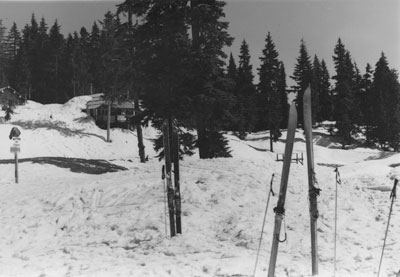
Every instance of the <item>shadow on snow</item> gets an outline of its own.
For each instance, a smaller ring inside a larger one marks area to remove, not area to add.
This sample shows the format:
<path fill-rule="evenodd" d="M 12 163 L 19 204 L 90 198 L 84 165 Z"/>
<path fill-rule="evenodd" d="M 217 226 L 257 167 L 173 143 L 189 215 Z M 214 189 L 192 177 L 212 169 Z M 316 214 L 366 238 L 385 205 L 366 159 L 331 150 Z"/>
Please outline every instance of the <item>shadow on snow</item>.
<path fill-rule="evenodd" d="M 93 159 L 68 158 L 62 157 L 38 157 L 36 158 L 31 158 L 19 159 L 19 163 L 29 162 L 41 164 L 49 164 L 54 165 L 61 168 L 67 168 L 76 173 L 95 174 L 102 174 L 110 172 L 115 172 L 125 170 L 127 170 L 127 168 L 113 164 L 105 160 Z M 0 160 L 0 164 L 11 164 L 15 162 L 12 158 L 7 160 Z"/>

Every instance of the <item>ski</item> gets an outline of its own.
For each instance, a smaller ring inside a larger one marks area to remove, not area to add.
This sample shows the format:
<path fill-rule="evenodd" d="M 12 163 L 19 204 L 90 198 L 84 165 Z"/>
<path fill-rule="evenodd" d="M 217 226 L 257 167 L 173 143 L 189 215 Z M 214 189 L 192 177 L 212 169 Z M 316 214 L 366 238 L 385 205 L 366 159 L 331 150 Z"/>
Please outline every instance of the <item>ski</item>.
<path fill-rule="evenodd" d="M 281 227 L 285 210 L 284 208 L 289 174 L 290 167 L 295 135 L 297 124 L 297 111 L 294 102 L 290 105 L 289 115 L 288 126 L 286 142 L 282 172 L 279 196 L 277 207 L 274 209 L 275 213 L 275 222 L 273 234 L 273 239 L 269 264 L 268 277 L 275 277 L 275 269 L 278 251 L 279 242 L 280 234 Z"/>
<path fill-rule="evenodd" d="M 312 269 L 312 275 L 318 275 L 318 262 L 317 227 L 317 220 L 319 215 L 317 205 L 317 197 L 319 194 L 320 190 L 315 186 L 316 182 L 314 168 L 314 155 L 313 151 L 312 128 L 312 111 L 311 90 L 309 86 L 306 90 L 303 96 L 303 107 L 304 129 L 306 140 L 307 161 L 308 173 L 309 195 L 310 229 L 311 227 L 311 247 Z"/>
<path fill-rule="evenodd" d="M 181 201 L 180 188 L 179 155 L 179 140 L 178 129 L 174 127 L 173 129 L 172 136 L 173 151 L 174 173 L 174 179 L 175 191 L 174 200 L 176 212 L 176 232 L 179 234 L 183 233 L 182 232 L 181 221 Z"/>
<path fill-rule="evenodd" d="M 164 152 L 165 166 L 165 175 L 167 186 L 167 190 L 168 206 L 170 222 L 170 233 L 171 237 L 176 236 L 175 227 L 175 218 L 174 195 L 174 190 L 172 182 L 171 173 L 171 158 L 170 135 L 170 126 L 169 121 L 167 118 L 163 123 L 162 129 L 163 135 Z"/>

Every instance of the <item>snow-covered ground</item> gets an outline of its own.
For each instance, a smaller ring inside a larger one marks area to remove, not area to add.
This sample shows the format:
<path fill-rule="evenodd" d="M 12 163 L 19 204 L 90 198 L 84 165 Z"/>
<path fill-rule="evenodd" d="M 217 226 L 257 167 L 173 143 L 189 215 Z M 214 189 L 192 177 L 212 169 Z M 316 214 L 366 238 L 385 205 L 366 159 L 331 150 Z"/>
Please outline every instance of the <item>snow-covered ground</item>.
<path fill-rule="evenodd" d="M 142 165 L 138 159 L 136 134 L 127 130 L 113 129 L 111 133 L 112 143 L 105 142 L 106 131 L 100 129 L 81 111 L 89 97 L 77 97 L 63 105 L 43 105 L 32 102 L 17 109 L 11 121 L 0 127 L 0 276 L 233 276 L 252 276 L 271 176 L 275 172 L 274 191 L 278 193 L 282 163 L 275 161 L 276 154 L 265 150 L 269 147 L 268 132 L 253 133 L 244 140 L 228 135 L 233 158 L 201 160 L 196 156 L 184 158 L 181 165 L 182 210 L 183 234 L 171 239 L 166 235 L 164 185 L 161 176 L 162 163 L 156 159 L 151 140 L 158 133 L 150 128 L 144 130 L 146 150 L 150 160 Z M 316 176 L 320 187 L 318 233 L 320 276 L 333 276 L 335 185 L 335 166 L 339 166 L 342 182 L 338 189 L 337 276 L 376 276 L 390 207 L 390 193 L 395 175 L 400 177 L 400 155 L 359 148 L 348 150 L 337 149 L 329 136 L 316 129 L 315 142 Z M 285 220 L 287 241 L 279 245 L 276 276 L 311 276 L 307 167 L 293 162 L 289 179 Z M 400 203 L 396 201 L 394 207 L 380 276 L 394 276 L 400 269 Z M 256 276 L 267 276 L 274 218 L 273 208 L 278 200 L 276 196 L 271 198 Z M 22 130 L 18 185 L 14 181 L 14 165 L 8 135 L 13 125 Z M 294 153 L 305 153 L 303 131 L 297 130 Z M 283 153 L 285 133 L 282 140 L 275 144 L 275 153 Z"/>

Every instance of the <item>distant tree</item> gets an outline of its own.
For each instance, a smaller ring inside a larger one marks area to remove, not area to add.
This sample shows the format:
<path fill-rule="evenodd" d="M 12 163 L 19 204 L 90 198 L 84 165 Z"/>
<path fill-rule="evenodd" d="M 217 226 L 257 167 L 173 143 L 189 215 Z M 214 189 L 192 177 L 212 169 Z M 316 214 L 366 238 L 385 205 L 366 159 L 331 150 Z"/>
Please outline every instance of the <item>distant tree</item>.
<path fill-rule="evenodd" d="M 233 56 L 231 52 L 230 55 L 227 70 L 227 77 L 231 80 L 236 80 L 238 72 L 237 66 L 236 64 Z"/>
<path fill-rule="evenodd" d="M 371 90 L 373 79 L 373 70 L 370 64 L 368 62 L 365 69 L 365 73 L 362 77 L 360 87 L 362 98 L 360 102 L 360 109 L 362 114 L 365 131 L 366 134 L 370 134 L 373 123 L 374 118 L 373 111 L 374 104 L 377 104 L 372 102 L 373 98 L 371 94 Z M 369 145 L 372 143 L 369 135 L 366 135 L 367 143 Z"/>
<path fill-rule="evenodd" d="M 14 22 L 10 30 L 6 39 L 5 53 L 6 63 L 7 68 L 6 73 L 9 84 L 13 87 L 16 87 L 16 83 L 18 82 L 20 72 L 19 71 L 18 59 L 18 55 L 21 45 L 21 34 L 17 27 L 16 23 Z"/>
<path fill-rule="evenodd" d="M 319 121 L 321 121 L 319 117 L 321 108 L 319 100 L 320 100 L 320 96 L 322 87 L 322 69 L 321 64 L 316 54 L 314 57 L 312 69 L 311 89 L 312 113 L 312 123 L 314 124 Z"/>
<path fill-rule="evenodd" d="M 278 90 L 281 97 L 280 101 L 281 107 L 281 121 L 280 128 L 287 128 L 289 109 L 290 106 L 288 102 L 288 96 L 286 90 L 287 85 L 286 84 L 286 77 L 285 68 L 283 62 L 280 62 L 280 68 L 279 81 Z"/>
<path fill-rule="evenodd" d="M 334 89 L 334 95 L 335 99 L 334 106 L 334 118 L 336 121 L 336 127 L 338 130 L 338 134 L 342 139 L 342 147 L 345 148 L 345 145 L 351 143 L 351 136 L 354 129 L 355 117 L 356 119 L 355 111 L 357 111 L 355 99 L 354 86 L 354 66 L 350 54 L 346 49 L 340 38 L 339 38 L 334 50 L 334 55 L 333 57 L 336 73 L 332 78 L 336 81 Z"/>
<path fill-rule="evenodd" d="M 6 54 L 5 56 L 6 50 L 6 27 L 4 27 L 1 18 L 0 20 L 0 87 L 2 87 L 6 85 L 8 83 L 6 75 Z"/>
<path fill-rule="evenodd" d="M 64 103 L 66 99 L 63 97 L 63 93 L 60 92 L 65 84 L 65 80 L 63 74 L 63 70 L 62 57 L 65 46 L 64 43 L 64 38 L 60 31 L 60 27 L 58 24 L 57 19 L 50 29 L 49 33 L 48 44 L 48 62 L 46 67 L 47 71 L 47 85 L 49 93 L 49 101 L 56 103 Z"/>
<path fill-rule="evenodd" d="M 382 147 L 386 149 L 390 147 L 399 152 L 400 142 L 400 86 L 397 72 L 389 69 L 388 63 L 386 57 L 382 51 L 381 56 L 375 67 L 374 77 L 371 86 L 370 95 L 370 99 L 374 104 L 371 110 L 373 116 L 371 116 L 371 127 L 367 135 L 371 141 L 377 142 Z"/>
<path fill-rule="evenodd" d="M 312 66 L 310 58 L 308 54 L 306 46 L 304 41 L 302 38 L 300 46 L 299 56 L 296 63 L 293 75 L 291 78 L 296 82 L 298 91 L 295 101 L 296 101 L 298 114 L 298 120 L 299 124 L 303 124 L 303 95 L 306 88 L 311 84 L 312 78 Z"/>
<path fill-rule="evenodd" d="M 353 123 L 357 124 L 357 128 L 355 129 L 360 129 L 360 126 L 364 125 L 364 116 L 361 109 L 361 104 L 365 95 L 364 94 L 362 88 L 362 77 L 359 69 L 356 63 L 354 62 L 353 61 L 353 66 L 352 85 L 352 89 L 354 96 L 354 101 L 355 105 L 353 106 L 353 110 L 352 112 L 354 116 L 353 117 Z"/>
<path fill-rule="evenodd" d="M 281 64 L 278 58 L 278 53 L 275 48 L 275 45 L 269 32 L 265 40 L 266 44 L 262 52 L 262 56 L 260 57 L 261 65 L 259 69 L 259 81 L 258 88 L 259 98 L 258 102 L 260 114 L 260 121 L 259 126 L 264 129 L 266 128 L 270 130 L 270 150 L 273 151 L 273 141 L 277 141 L 281 134 L 279 127 L 282 119 L 282 104 L 281 102 L 282 98 L 280 88 L 282 91 L 282 71 Z"/>
<path fill-rule="evenodd" d="M 321 76 L 319 88 L 319 106 L 320 104 L 319 114 L 317 114 L 318 121 L 331 120 L 332 120 L 332 100 L 330 88 L 331 87 L 330 82 L 330 76 L 325 62 L 322 58 L 321 65 Z"/>
<path fill-rule="evenodd" d="M 241 45 L 239 59 L 239 65 L 237 71 L 235 91 L 236 100 L 236 104 L 234 107 L 234 113 L 236 125 L 235 131 L 239 133 L 239 138 L 245 138 L 247 132 L 250 132 L 254 130 L 256 116 L 255 107 L 256 109 L 255 101 L 255 97 L 256 89 L 253 83 L 254 75 L 253 77 L 252 66 L 250 63 L 250 58 L 249 47 L 246 41 L 244 39 Z"/>
<path fill-rule="evenodd" d="M 88 54 L 89 56 L 89 72 L 90 92 L 95 93 L 102 92 L 100 87 L 102 82 L 102 74 L 100 74 L 102 71 L 102 63 L 101 54 L 101 48 L 102 50 L 101 43 L 100 28 L 96 22 L 94 22 L 91 32 L 89 36 L 89 47 L 90 49 Z"/>

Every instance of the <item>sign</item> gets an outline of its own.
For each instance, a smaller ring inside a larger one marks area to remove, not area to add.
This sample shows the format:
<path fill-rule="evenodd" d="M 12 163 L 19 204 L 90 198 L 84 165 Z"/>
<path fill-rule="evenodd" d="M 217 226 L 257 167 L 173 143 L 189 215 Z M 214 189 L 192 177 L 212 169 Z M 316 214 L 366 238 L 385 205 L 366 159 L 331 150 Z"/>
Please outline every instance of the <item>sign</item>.
<path fill-rule="evenodd" d="M 14 145 L 10 147 L 10 152 L 12 153 L 16 153 L 20 152 L 20 146 L 18 145 Z"/>
<path fill-rule="evenodd" d="M 13 127 L 10 132 L 9 137 L 10 140 L 15 138 L 19 138 L 19 137 L 21 133 L 21 132 L 17 127 Z"/>

